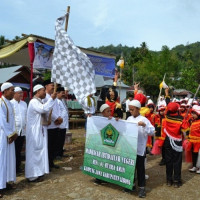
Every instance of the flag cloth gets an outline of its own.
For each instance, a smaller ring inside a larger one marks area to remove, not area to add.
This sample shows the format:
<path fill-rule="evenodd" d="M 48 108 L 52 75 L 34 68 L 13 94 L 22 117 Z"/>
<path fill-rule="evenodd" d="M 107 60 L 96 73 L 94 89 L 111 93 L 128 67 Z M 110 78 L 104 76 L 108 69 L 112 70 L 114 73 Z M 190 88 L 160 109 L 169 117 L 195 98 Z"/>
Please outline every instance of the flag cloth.
<path fill-rule="evenodd" d="M 127 122 L 123 120 L 116 121 L 115 119 L 109 119 L 105 117 L 96 116 L 92 116 L 87 119 L 87 124 L 86 137 L 84 158 L 83 169 L 83 173 L 107 182 L 113 183 L 132 190 L 133 184 L 135 171 L 137 152 L 138 130 L 138 125 L 133 123 Z"/>
<path fill-rule="evenodd" d="M 121 66 L 119 67 L 123 69 L 124 67 L 124 61 L 125 60 L 121 59 L 117 62 L 117 66 Z"/>
<path fill-rule="evenodd" d="M 165 89 L 168 88 L 167 84 L 163 81 L 162 81 L 159 86 L 160 88 L 161 90 L 161 88 Z"/>
<path fill-rule="evenodd" d="M 60 84 L 64 87 L 66 87 L 72 91 L 76 97 L 78 101 L 82 104 L 85 97 L 86 97 L 90 94 L 94 94 L 96 92 L 95 81 L 95 71 L 92 64 L 86 54 L 82 52 L 79 48 L 75 46 L 73 42 L 66 32 L 62 27 L 64 21 L 66 16 L 64 16 L 57 19 L 55 28 L 56 30 L 55 43 L 55 47 L 53 56 L 51 76 L 51 81 Z"/>

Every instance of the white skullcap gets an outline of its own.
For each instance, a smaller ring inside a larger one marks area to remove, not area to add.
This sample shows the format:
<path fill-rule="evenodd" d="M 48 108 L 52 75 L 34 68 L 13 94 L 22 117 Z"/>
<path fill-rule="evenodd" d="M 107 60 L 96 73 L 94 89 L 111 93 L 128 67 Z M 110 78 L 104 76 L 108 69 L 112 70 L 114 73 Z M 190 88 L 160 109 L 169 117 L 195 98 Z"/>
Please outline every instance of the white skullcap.
<path fill-rule="evenodd" d="M 147 105 L 153 104 L 154 106 L 154 103 L 153 102 L 150 98 L 147 103 Z"/>
<path fill-rule="evenodd" d="M 196 105 L 195 104 L 192 108 L 192 111 L 195 111 L 199 116 L 200 114 L 200 106 Z"/>
<path fill-rule="evenodd" d="M 186 107 L 186 105 L 187 104 L 183 103 L 179 105 L 182 107 Z"/>
<path fill-rule="evenodd" d="M 3 91 L 9 88 L 14 86 L 13 85 L 13 84 L 8 82 L 6 82 L 2 84 L 1 87 L 1 92 L 5 92 Z"/>
<path fill-rule="evenodd" d="M 45 87 L 39 84 L 37 86 L 36 84 L 33 88 L 33 92 L 35 92 L 42 88 L 43 88 Z"/>
<path fill-rule="evenodd" d="M 134 106 L 138 108 L 141 108 L 141 103 L 137 100 L 133 100 L 131 101 L 130 101 L 129 105 L 132 106 Z"/>
<path fill-rule="evenodd" d="M 102 104 L 100 108 L 100 112 L 102 112 L 107 108 L 109 108 L 109 105 L 107 104 Z"/>
<path fill-rule="evenodd" d="M 14 92 L 21 92 L 23 90 L 19 87 L 15 87 L 14 90 Z"/>
<path fill-rule="evenodd" d="M 69 91 L 68 87 L 64 87 L 64 90 L 68 90 Z"/>

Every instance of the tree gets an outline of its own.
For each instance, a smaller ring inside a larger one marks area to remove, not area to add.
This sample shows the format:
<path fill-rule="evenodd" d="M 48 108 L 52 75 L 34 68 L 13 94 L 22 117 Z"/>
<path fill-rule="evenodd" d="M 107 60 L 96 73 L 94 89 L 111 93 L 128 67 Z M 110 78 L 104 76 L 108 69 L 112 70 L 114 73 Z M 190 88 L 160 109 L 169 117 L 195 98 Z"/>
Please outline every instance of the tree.
<path fill-rule="evenodd" d="M 4 45 L 5 43 L 5 36 L 1 35 L 0 36 L 0 46 Z"/>

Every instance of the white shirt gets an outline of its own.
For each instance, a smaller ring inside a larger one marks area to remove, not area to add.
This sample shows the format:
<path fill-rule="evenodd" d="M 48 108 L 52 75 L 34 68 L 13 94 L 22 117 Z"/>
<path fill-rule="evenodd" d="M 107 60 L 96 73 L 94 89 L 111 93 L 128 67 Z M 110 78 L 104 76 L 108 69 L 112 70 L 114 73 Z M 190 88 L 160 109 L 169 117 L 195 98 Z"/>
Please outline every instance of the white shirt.
<path fill-rule="evenodd" d="M 48 127 L 48 129 L 52 129 L 59 128 L 59 125 L 55 125 L 55 123 L 54 123 L 57 118 L 61 117 L 60 113 L 59 104 L 58 106 L 58 101 L 55 101 L 55 102 L 52 109 L 51 119 L 51 123 Z M 51 96 L 47 93 L 46 92 L 46 96 L 44 100 L 43 98 L 43 102 L 46 103 Z M 49 113 L 48 111 L 47 120 L 48 120 L 51 110 Z"/>
<path fill-rule="evenodd" d="M 63 99 L 57 99 L 58 104 L 59 106 L 61 118 L 63 119 L 63 121 L 59 128 L 62 129 L 68 129 L 68 109 L 64 101 L 66 100 Z"/>
<path fill-rule="evenodd" d="M 146 148 L 147 138 L 148 135 L 154 135 L 155 129 L 147 118 L 140 115 L 139 116 L 135 118 L 132 116 L 128 117 L 127 121 L 130 122 L 132 122 L 137 123 L 141 121 L 145 123 L 146 125 L 145 127 L 141 126 L 138 126 L 138 138 L 137 151 L 137 155 L 144 156 Z"/>
<path fill-rule="evenodd" d="M 14 110 L 15 118 L 15 122 L 16 130 L 19 136 L 21 132 L 21 136 L 25 136 L 26 128 L 26 124 L 27 108 L 27 104 L 23 101 L 19 101 L 19 102 L 14 99 L 12 99 L 11 102 L 13 106 Z"/>
<path fill-rule="evenodd" d="M 91 101 L 91 106 L 88 105 L 88 98 L 86 97 L 84 101 L 84 107 L 83 105 L 84 113 L 87 114 L 95 114 L 96 108 L 95 107 L 95 103 L 93 99 L 91 98 L 90 97 Z"/>

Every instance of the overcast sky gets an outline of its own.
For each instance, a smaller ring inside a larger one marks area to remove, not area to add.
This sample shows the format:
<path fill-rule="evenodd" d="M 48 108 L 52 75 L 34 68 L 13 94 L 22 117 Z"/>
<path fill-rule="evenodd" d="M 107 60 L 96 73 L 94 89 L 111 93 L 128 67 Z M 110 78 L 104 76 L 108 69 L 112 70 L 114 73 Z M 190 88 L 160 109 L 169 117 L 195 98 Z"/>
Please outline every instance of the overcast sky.
<path fill-rule="evenodd" d="M 30 34 L 34 34 L 54 39 L 54 26 L 56 18 L 64 15 L 68 6 L 70 6 L 71 11 L 69 19 L 68 33 L 74 41 L 76 45 L 87 48 L 92 46 L 96 47 L 110 44 L 117 45 L 121 43 L 123 45 L 138 47 L 142 42 L 146 42 L 150 50 L 155 50 L 159 51 L 164 44 L 171 48 L 177 45 L 191 43 L 200 41 L 200 0 L 33 0 L 0 0 L 0 35 L 4 35 L 8 39 L 13 39 L 16 35 L 21 36 L 21 33 Z"/>

